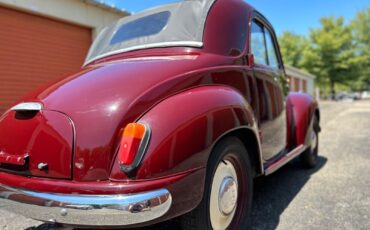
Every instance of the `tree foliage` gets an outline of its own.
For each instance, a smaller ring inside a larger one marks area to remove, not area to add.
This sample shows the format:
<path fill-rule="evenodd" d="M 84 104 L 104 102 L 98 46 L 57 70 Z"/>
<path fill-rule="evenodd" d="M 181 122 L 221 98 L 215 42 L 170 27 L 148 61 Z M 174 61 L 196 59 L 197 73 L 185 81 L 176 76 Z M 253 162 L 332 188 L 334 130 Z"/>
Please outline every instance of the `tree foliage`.
<path fill-rule="evenodd" d="M 370 90 L 370 8 L 369 8 L 362 11 L 360 11 L 350 25 L 352 26 L 356 52 L 356 62 L 358 69 L 359 80 L 356 83 L 356 88 L 360 90 Z"/>
<path fill-rule="evenodd" d="M 309 45 L 309 43 L 305 37 L 289 32 L 284 32 L 280 38 L 279 39 L 280 48 L 284 63 L 288 65 L 300 68 L 302 67 L 303 59 L 303 52 Z"/>
<path fill-rule="evenodd" d="M 285 63 L 305 70 L 314 74 L 317 76 L 317 83 L 322 87 L 329 87 L 332 94 L 335 94 L 335 84 L 345 85 L 354 90 L 361 90 L 370 89 L 370 8 L 359 12 L 355 18 L 350 23 L 346 23 L 343 17 L 322 17 L 320 27 L 312 29 L 307 37 L 288 32 L 283 33 L 279 39 L 282 55 Z"/>
<path fill-rule="evenodd" d="M 338 18 L 328 17 L 321 19 L 321 28 L 311 30 L 310 39 L 312 43 L 310 51 L 311 55 L 307 57 L 305 61 L 307 68 L 312 68 L 312 71 L 316 73 L 321 80 L 326 80 L 330 86 L 331 93 L 335 95 L 335 83 L 347 83 L 354 80 L 356 76 L 353 63 L 355 55 L 353 43 L 353 39 L 350 26 L 344 24 L 344 18 L 340 17 Z"/>

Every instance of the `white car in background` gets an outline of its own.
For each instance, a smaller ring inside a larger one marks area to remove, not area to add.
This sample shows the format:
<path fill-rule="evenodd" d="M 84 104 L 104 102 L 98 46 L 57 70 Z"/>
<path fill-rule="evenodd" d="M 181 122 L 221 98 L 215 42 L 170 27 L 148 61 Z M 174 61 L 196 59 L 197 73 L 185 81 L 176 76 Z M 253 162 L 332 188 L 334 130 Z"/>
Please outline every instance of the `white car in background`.
<path fill-rule="evenodd" d="M 362 91 L 361 99 L 370 99 L 370 91 L 364 91 L 363 93 Z"/>
<path fill-rule="evenodd" d="M 343 92 L 341 92 L 337 94 L 335 98 L 336 101 L 349 102 L 354 102 L 352 101 L 356 100 L 356 95 L 353 93 Z"/>

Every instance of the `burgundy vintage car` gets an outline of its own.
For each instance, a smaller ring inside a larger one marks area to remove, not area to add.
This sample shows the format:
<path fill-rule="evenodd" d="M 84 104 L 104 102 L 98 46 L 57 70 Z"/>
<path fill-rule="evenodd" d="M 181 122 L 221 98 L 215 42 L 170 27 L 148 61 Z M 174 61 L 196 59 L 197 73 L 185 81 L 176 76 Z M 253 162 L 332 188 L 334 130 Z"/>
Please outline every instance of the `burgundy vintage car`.
<path fill-rule="evenodd" d="M 102 31 L 95 41 L 80 72 L 37 89 L 16 103 L 0 119 L 0 188 L 1 208 L 39 220 L 73 226 L 92 227 L 120 227 L 127 228 L 145 226 L 179 217 L 183 229 L 244 229 L 251 208 L 253 181 L 255 177 L 269 175 L 299 155 L 305 167 L 314 167 L 317 161 L 320 112 L 317 103 L 311 96 L 301 93 L 289 93 L 282 59 L 274 30 L 266 18 L 242 0 L 185 0 L 126 17 Z"/>

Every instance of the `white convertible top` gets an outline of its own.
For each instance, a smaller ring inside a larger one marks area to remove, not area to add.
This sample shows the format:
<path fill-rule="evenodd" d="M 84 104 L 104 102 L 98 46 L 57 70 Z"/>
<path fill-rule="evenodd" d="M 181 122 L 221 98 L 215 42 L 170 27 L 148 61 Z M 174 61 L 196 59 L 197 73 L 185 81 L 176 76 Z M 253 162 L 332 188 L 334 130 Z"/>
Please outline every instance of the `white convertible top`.
<path fill-rule="evenodd" d="M 112 26 L 104 28 L 98 36 L 91 47 L 86 59 L 85 65 L 93 61 L 111 55 L 136 50 L 149 48 L 182 46 L 199 47 L 203 47 L 203 35 L 206 19 L 209 11 L 213 4 L 217 0 L 184 0 L 180 2 L 166 5 L 141 12 L 121 19 Z"/>

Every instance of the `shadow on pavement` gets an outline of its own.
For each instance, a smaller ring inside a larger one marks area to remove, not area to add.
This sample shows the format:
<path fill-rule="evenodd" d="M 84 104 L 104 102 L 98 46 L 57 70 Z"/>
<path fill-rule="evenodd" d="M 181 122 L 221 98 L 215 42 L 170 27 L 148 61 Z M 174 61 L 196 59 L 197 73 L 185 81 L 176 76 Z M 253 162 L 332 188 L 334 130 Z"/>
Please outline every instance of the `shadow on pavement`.
<path fill-rule="evenodd" d="M 299 163 L 298 159 L 295 160 L 271 175 L 267 177 L 256 178 L 254 185 L 254 192 L 252 212 L 250 218 L 248 229 L 257 229 L 272 230 L 276 228 L 280 220 L 280 216 L 299 192 L 309 180 L 311 176 L 323 168 L 328 159 L 319 155 L 317 168 L 311 169 L 304 169 Z"/>
<path fill-rule="evenodd" d="M 280 220 L 280 216 L 294 198 L 309 180 L 311 176 L 323 168 L 328 159 L 319 155 L 317 168 L 311 169 L 305 169 L 295 160 L 268 177 L 263 177 L 255 179 L 254 188 L 254 192 L 252 212 L 250 218 L 248 229 L 256 229 L 272 230 L 276 228 Z M 180 229 L 175 219 L 174 221 L 166 222 L 166 223 L 153 226 L 149 228 L 141 228 L 135 230 L 151 229 L 149 230 Z M 63 227 L 51 224 L 43 224 L 39 226 L 26 229 L 27 230 L 40 230 L 53 229 L 55 230 L 64 229 Z"/>

